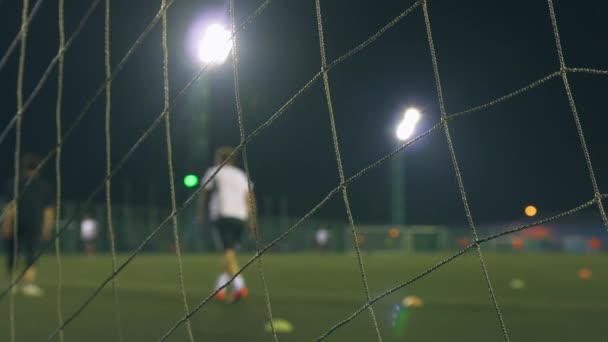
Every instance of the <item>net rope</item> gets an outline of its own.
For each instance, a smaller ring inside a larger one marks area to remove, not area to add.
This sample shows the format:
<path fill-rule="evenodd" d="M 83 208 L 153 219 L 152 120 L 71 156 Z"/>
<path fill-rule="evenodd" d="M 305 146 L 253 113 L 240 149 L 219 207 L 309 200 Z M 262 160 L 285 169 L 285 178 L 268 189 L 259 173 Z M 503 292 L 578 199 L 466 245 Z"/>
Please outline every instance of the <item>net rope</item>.
<path fill-rule="evenodd" d="M 105 86 L 105 136 L 106 160 L 105 202 L 106 212 L 106 218 L 110 243 L 111 261 L 112 271 L 116 270 L 117 261 L 116 252 L 116 240 L 113 222 L 112 200 L 111 189 L 111 177 L 107 177 L 111 171 L 111 115 L 112 83 L 110 79 Z M 110 17 L 111 11 L 110 0 L 105 0 L 104 23 L 104 68 L 106 78 L 111 77 L 111 24 Z M 118 278 L 112 279 L 112 287 L 114 311 L 114 321 L 119 342 L 123 342 L 123 337 L 121 323 L 120 306 L 118 284 Z"/>
<path fill-rule="evenodd" d="M 165 130 L 165 134 L 166 142 L 169 186 L 171 201 L 171 213 L 174 214 L 177 209 L 177 204 L 176 199 L 173 160 L 173 152 L 171 130 L 170 92 L 169 81 L 169 63 L 167 37 L 167 22 L 166 11 L 162 15 L 162 52 L 163 86 Z M 175 253 L 177 262 L 178 278 L 178 284 L 180 293 L 182 297 L 184 308 L 186 315 L 190 313 L 188 304 L 187 295 L 184 283 L 183 265 L 177 215 L 172 215 L 172 228 L 175 247 Z M 190 320 L 187 320 L 186 325 L 188 337 L 190 342 L 194 342 L 194 337 Z M 166 0 L 161 0 L 161 8 L 166 6 Z"/>
<path fill-rule="evenodd" d="M 245 124 L 240 93 L 239 69 L 236 27 L 235 0 L 230 0 L 229 8 L 231 24 L 231 35 L 234 37 L 231 39 L 232 49 L 232 55 L 233 73 L 235 96 L 235 102 L 239 129 L 240 141 L 242 144 L 246 138 Z M 246 143 L 242 150 L 242 156 L 244 169 L 248 181 L 247 183 L 249 195 L 248 198 L 249 215 L 251 215 L 250 222 L 254 234 L 256 253 L 261 247 L 259 228 L 257 217 L 257 212 L 255 190 L 252 185 L 253 181 L 250 171 Z M 263 289 L 267 313 L 272 334 L 275 342 L 279 342 L 274 323 L 270 295 L 264 270 L 263 257 L 258 258 L 258 270 Z"/>
<path fill-rule="evenodd" d="M 256 247 L 256 252 L 227 283 L 207 296 L 175 323 L 159 340 L 162 341 L 169 337 L 180 325 L 186 322 L 206 304 L 218 292 L 227 286 L 241 273 L 273 246 L 292 233 L 305 221 L 313 215 L 338 193 L 344 194 L 348 185 L 361 178 L 369 171 L 379 166 L 417 141 L 441 129 L 446 136 L 465 210 L 475 241 L 457 253 L 435 265 L 411 279 L 392 288 L 378 296 L 368 300 L 363 306 L 349 317 L 335 325 L 317 340 L 322 340 L 338 329 L 354 319 L 358 315 L 386 296 L 422 278 L 474 248 L 477 249 L 484 273 L 503 332 L 503 338 L 509 340 L 498 304 L 495 299 L 480 250 L 480 245 L 493 239 L 567 216 L 594 205 L 598 206 L 605 225 L 606 221 L 601 201 L 608 196 L 599 192 L 579 117 L 570 88 L 567 73 L 584 73 L 598 75 L 608 75 L 608 71 L 589 68 L 567 68 L 565 64 L 552 1 L 548 0 L 550 13 L 560 62 L 560 70 L 513 92 L 476 107 L 448 115 L 444 105 L 435 53 L 430 28 L 430 24 L 426 0 L 422 0 L 415 3 L 365 41 L 324 67 L 264 122 L 245 137 L 239 102 L 237 94 L 237 109 L 241 134 L 241 141 L 230 157 L 239 152 L 245 157 L 245 151 L 247 144 L 268 128 L 286 112 L 288 108 L 307 92 L 319 79 L 323 78 L 329 107 L 331 107 L 331 99 L 327 94 L 329 89 L 327 73 L 333 68 L 370 45 L 403 18 L 422 5 L 424 14 L 441 112 L 441 122 L 361 170 L 349 178 L 341 177 L 340 184 L 328 192 L 326 196 L 297 222 L 276 238 L 261 248 Z M 549 81 L 561 74 L 575 122 L 594 192 L 594 198 L 586 203 L 548 218 L 483 238 L 478 237 L 472 219 L 453 147 L 448 125 L 448 121 L 484 110 L 522 94 Z M 99 286 L 49 337 L 50 341 L 76 317 L 81 313 L 109 282 L 113 281 L 116 277 L 143 249 L 150 240 L 171 220 L 192 203 L 199 192 L 213 179 L 224 163 L 175 210 L 155 228 L 151 232 L 140 244 Z M 173 105 L 198 79 L 208 67 L 205 66 L 173 99 L 170 104 L 165 103 L 165 109 L 144 132 L 103 181 L 92 193 L 83 206 L 88 204 L 94 196 L 121 168 L 164 118 L 165 121 Z M 145 37 L 174 0 L 166 0 L 167 2 L 125 55 L 112 74 L 102 85 L 102 90 L 122 68 L 130 55 Z M 77 126 L 99 94 L 99 92 L 88 101 L 83 110 L 54 149 L 42 161 L 47 161 L 54 155 L 59 153 L 68 136 Z M 20 151 L 21 117 L 23 111 L 18 102 L 18 110 L 14 120 L 17 139 L 15 151 L 15 167 L 16 181 L 19 176 L 18 164 Z M 22 79 L 25 54 L 25 39 L 27 35 L 27 10 L 22 14 L 22 49 L 19 74 Z M 271 0 L 267 0 L 233 33 L 231 39 L 235 38 L 240 30 L 255 19 L 269 4 Z M 25 270 L 17 278 L 13 277 L 11 283 L 0 295 L 0 299 L 5 297 L 20 278 L 24 276 Z M 58 239 L 75 216 L 72 216 L 62 228 L 55 230 L 53 239 Z M 49 247 L 45 244 L 34 260 L 38 260 L 42 252 Z M 267 304 L 271 316 L 269 296 L 265 285 Z M 19 190 L 15 187 L 15 206 L 19 195 Z M 14 341 L 14 326 L 11 326 L 11 336 Z M 238 89 L 238 75 L 235 74 L 235 84 Z M 18 82 L 18 98 L 21 90 Z M 337 158 L 340 150 L 336 149 Z M 234 62 L 236 67 L 236 59 L 233 55 Z M 40 171 L 42 164 L 36 171 Z"/>
<path fill-rule="evenodd" d="M 349 201 L 349 198 L 346 186 L 344 186 L 345 178 L 337 133 L 336 123 L 331 96 L 327 66 L 327 61 L 325 49 L 325 44 L 320 0 L 315 0 L 317 26 L 319 38 L 319 44 L 321 60 L 321 69 L 323 77 L 323 84 L 325 92 L 325 97 L 328 109 L 331 130 L 331 134 L 341 186 L 341 190 L 346 213 L 351 231 L 358 264 L 359 271 L 365 295 L 366 301 L 370 302 L 370 290 L 357 236 L 358 235 Z M 374 327 L 376 335 L 378 341 L 382 341 L 382 337 L 380 332 L 375 313 L 370 305 L 369 310 L 370 318 Z"/>
<path fill-rule="evenodd" d="M 428 1 L 423 1 L 423 11 L 428 41 L 434 73 L 436 88 L 440 109 L 442 126 L 447 142 L 449 151 L 457 181 L 458 186 L 468 223 L 475 242 L 475 246 L 487 287 L 493 304 L 495 309 L 504 340 L 508 342 L 509 338 L 501 309 L 498 303 L 483 254 L 480 246 L 477 242 L 479 238 L 469 205 L 467 195 L 465 189 L 462 175 L 457 158 L 449 128 L 442 87 L 440 79 L 438 63 L 432 33 L 428 9 Z"/>
<path fill-rule="evenodd" d="M 58 63 L 57 98 L 56 103 L 56 133 L 57 144 L 61 146 L 62 132 L 61 120 L 63 87 L 64 53 L 65 41 L 64 18 L 64 0 L 58 0 L 58 20 L 59 42 L 59 49 L 60 55 Z M 61 255 L 60 236 L 57 235 L 55 239 L 55 250 L 57 265 L 57 318 L 59 326 L 63 324 L 62 292 L 63 290 L 63 268 Z M 58 148 L 55 158 L 56 188 L 56 197 L 55 218 L 54 227 L 56 232 L 60 230 L 61 201 L 62 197 L 61 168 L 61 163 L 62 149 Z M 64 342 L 64 333 L 62 329 L 59 333 L 59 342 Z M 43 0 L 39 0 L 36 5 L 40 4 Z"/>
<path fill-rule="evenodd" d="M 579 115 L 571 89 L 569 79 L 568 81 L 567 69 L 561 44 L 553 0 L 548 0 L 548 4 L 549 10 L 556 46 L 560 67 L 560 71 L 570 107 L 576 127 L 577 132 L 583 152 L 587 168 L 600 215 L 602 219 L 605 228 L 608 230 L 608 218 L 602 204 L 601 196 L 594 170 L 592 164 L 590 154 L 587 145 Z"/>
<path fill-rule="evenodd" d="M 29 6 L 29 0 L 23 0 L 22 5 L 21 41 L 16 90 L 17 104 L 16 133 L 15 136 L 15 153 L 14 170 L 15 174 L 13 188 L 13 202 L 14 212 L 12 232 L 13 234 L 13 262 L 11 268 L 11 283 L 15 282 L 15 273 L 17 265 L 19 241 L 19 235 L 18 231 L 19 227 L 19 200 L 21 169 L 21 153 L 22 119 L 23 97 L 23 86 L 28 28 L 27 17 Z M 10 291 L 9 318 L 10 342 L 16 342 L 16 337 L 15 297 L 15 291 Z"/>

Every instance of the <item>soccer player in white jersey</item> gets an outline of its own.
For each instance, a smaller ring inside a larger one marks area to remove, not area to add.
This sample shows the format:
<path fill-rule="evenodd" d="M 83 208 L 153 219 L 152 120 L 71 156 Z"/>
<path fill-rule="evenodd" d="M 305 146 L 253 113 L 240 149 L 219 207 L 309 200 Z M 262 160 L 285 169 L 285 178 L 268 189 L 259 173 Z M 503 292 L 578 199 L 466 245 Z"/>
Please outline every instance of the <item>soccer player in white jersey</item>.
<path fill-rule="evenodd" d="M 96 248 L 96 240 L 98 236 L 98 223 L 89 213 L 85 214 L 81 223 L 81 239 L 83 243 L 84 247 L 85 254 L 88 256 L 95 254 Z"/>
<path fill-rule="evenodd" d="M 236 251 L 246 225 L 253 231 L 253 216 L 250 210 L 250 205 L 249 181 L 244 171 L 234 165 L 234 159 L 228 159 L 233 150 L 230 146 L 217 149 L 215 156 L 215 165 L 207 170 L 202 179 L 203 183 L 211 180 L 200 193 L 199 202 L 199 222 L 205 222 L 207 217 L 205 215 L 208 204 L 208 220 L 219 237 L 222 245 L 223 251 L 224 272 L 219 275 L 216 285 L 216 289 L 227 283 L 229 279 L 237 273 L 239 267 L 236 257 Z M 235 302 L 248 296 L 248 291 L 243 276 L 239 274 L 232 283 L 233 287 L 231 302 Z M 218 299 L 224 301 L 227 297 L 227 292 L 225 287 L 217 295 Z M 225 160 L 229 161 L 216 173 L 214 179 L 210 179 Z"/>

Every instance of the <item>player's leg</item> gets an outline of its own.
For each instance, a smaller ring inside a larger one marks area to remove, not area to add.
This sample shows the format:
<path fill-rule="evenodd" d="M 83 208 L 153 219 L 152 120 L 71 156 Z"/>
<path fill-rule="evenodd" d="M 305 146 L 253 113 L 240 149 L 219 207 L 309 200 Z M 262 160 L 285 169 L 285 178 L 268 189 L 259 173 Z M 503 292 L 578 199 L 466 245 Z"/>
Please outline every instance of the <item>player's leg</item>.
<path fill-rule="evenodd" d="M 12 279 L 14 268 L 14 264 L 16 256 L 15 253 L 15 244 L 14 246 L 15 241 L 13 237 L 8 237 L 4 239 L 5 247 L 4 249 L 6 254 L 6 268 L 8 277 L 7 278 L 7 286 L 9 285 Z M 20 288 L 19 284 L 15 284 L 11 291 L 15 293 L 19 292 Z"/>
<path fill-rule="evenodd" d="M 224 254 L 228 271 L 232 276 L 236 275 L 240 268 L 238 262 L 236 254 L 236 247 L 239 243 L 244 230 L 244 224 L 242 221 L 234 219 L 228 219 L 226 225 L 228 236 L 226 247 Z M 237 275 L 232 284 L 233 288 L 232 302 L 236 302 L 240 299 L 248 296 L 248 290 L 246 286 L 244 277 L 241 274 Z"/>
<path fill-rule="evenodd" d="M 24 276 L 24 283 L 22 289 L 23 294 L 29 296 L 38 297 L 43 295 L 42 289 L 36 284 L 37 268 L 35 264 L 35 254 L 36 248 L 38 244 L 38 237 L 32 234 L 29 234 L 21 238 L 23 242 L 23 247 L 25 254 L 25 266 L 32 265 L 26 269 Z"/>
<path fill-rule="evenodd" d="M 93 254 L 93 248 L 92 243 L 88 238 L 84 240 L 85 250 L 85 255 L 90 256 Z"/>
<path fill-rule="evenodd" d="M 218 277 L 216 281 L 215 290 L 222 289 L 216 294 L 216 298 L 221 301 L 225 300 L 227 296 L 227 287 L 221 288 L 230 280 L 230 273 L 228 269 L 228 263 L 227 265 L 225 254 L 222 257 L 222 271 Z M 224 245 L 226 239 L 224 235 L 225 230 L 224 227 L 225 225 L 222 219 L 218 219 L 212 224 L 211 231 L 217 248 L 221 250 L 225 250 Z"/>
<path fill-rule="evenodd" d="M 9 278 L 13 271 L 14 260 L 15 256 L 14 242 L 13 225 L 14 211 L 14 207 L 11 203 L 4 208 L 2 224 L 2 237 L 4 241 L 5 246 L 4 250 L 6 254 L 7 269 L 6 267 Z"/>
<path fill-rule="evenodd" d="M 11 275 L 12 276 L 15 257 L 15 248 L 14 244 L 15 242 L 13 237 L 8 237 L 4 239 L 5 247 L 4 249 L 6 254 L 6 268 L 9 279 Z"/>
<path fill-rule="evenodd" d="M 4 250 L 6 254 L 6 267 L 8 278 L 8 284 L 10 284 L 14 270 L 15 260 L 17 257 L 15 249 L 15 239 L 14 235 L 13 226 L 15 214 L 15 207 L 11 204 L 10 204 L 4 208 L 4 219 L 2 222 L 2 236 L 4 240 L 5 246 Z M 19 285 L 15 284 L 11 291 L 15 293 L 19 291 Z"/>

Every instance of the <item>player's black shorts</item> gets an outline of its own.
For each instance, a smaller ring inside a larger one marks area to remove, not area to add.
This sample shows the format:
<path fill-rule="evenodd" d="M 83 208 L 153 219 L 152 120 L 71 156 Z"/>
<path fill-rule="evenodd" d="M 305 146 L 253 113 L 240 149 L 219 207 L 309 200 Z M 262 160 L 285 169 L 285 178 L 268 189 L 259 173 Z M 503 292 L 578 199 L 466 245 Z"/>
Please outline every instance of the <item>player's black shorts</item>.
<path fill-rule="evenodd" d="M 39 241 L 39 237 L 38 234 L 19 234 L 17 241 L 18 245 L 17 248 L 18 255 L 25 255 L 25 262 L 24 266 L 30 265 L 34 262 L 35 254 L 36 253 Z M 15 244 L 14 237 L 10 237 L 12 238 L 5 239 L 5 251 L 7 255 L 7 268 L 10 272 L 13 266 L 15 253 Z"/>
<path fill-rule="evenodd" d="M 218 233 L 222 244 L 223 249 L 230 249 L 234 248 L 240 242 L 243 232 L 245 228 L 245 223 L 241 220 L 233 218 L 220 218 L 214 222 L 214 226 Z"/>

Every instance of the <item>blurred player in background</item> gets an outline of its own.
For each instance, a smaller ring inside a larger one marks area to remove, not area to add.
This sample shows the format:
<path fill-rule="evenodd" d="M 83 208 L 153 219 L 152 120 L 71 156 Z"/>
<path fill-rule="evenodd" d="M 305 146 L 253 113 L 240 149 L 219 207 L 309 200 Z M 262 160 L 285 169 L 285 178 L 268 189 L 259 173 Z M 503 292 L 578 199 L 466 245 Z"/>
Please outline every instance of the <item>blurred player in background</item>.
<path fill-rule="evenodd" d="M 80 229 L 80 234 L 84 247 L 85 254 L 88 256 L 94 255 L 96 251 L 96 242 L 98 235 L 98 221 L 89 213 L 85 213 L 81 222 Z"/>
<path fill-rule="evenodd" d="M 41 288 L 35 284 L 36 278 L 36 267 L 33 263 L 38 244 L 41 238 L 48 241 L 53 224 L 55 213 L 50 185 L 33 173 L 41 160 L 36 156 L 28 154 L 21 159 L 21 175 L 19 184 L 18 219 L 16 237 L 14 224 L 15 214 L 15 207 L 13 201 L 7 206 L 2 227 L 2 236 L 5 242 L 5 249 L 9 279 L 12 274 L 16 254 L 25 253 L 25 266 L 32 264 L 25 272 L 22 286 L 14 288 L 29 296 L 40 296 L 44 293 Z M 8 192 L 14 199 L 12 180 L 9 184 Z M 18 240 L 17 253 L 15 253 L 15 236 Z M 30 186 L 25 187 L 30 180 Z"/>
<path fill-rule="evenodd" d="M 327 250 L 329 239 L 329 232 L 324 226 L 320 226 L 317 230 L 315 234 L 315 244 L 319 252 L 324 252 Z"/>
<path fill-rule="evenodd" d="M 216 285 L 216 290 L 224 284 L 240 269 L 236 257 L 236 249 L 247 226 L 252 234 L 254 227 L 253 223 L 254 215 L 249 209 L 252 198 L 248 187 L 249 181 L 244 171 L 234 165 L 234 161 L 230 156 L 233 150 L 229 147 L 223 147 L 216 150 L 214 166 L 208 169 L 202 180 L 204 184 L 209 180 L 223 162 L 228 161 L 217 173 L 213 179 L 208 183 L 200 193 L 198 217 L 199 222 L 206 222 L 206 214 L 208 206 L 208 220 L 219 237 L 223 251 L 224 272 L 219 275 Z M 242 275 L 238 275 L 232 283 L 233 289 L 231 301 L 235 302 L 249 295 Z M 219 300 L 224 300 L 227 296 L 225 288 L 216 295 Z"/>

